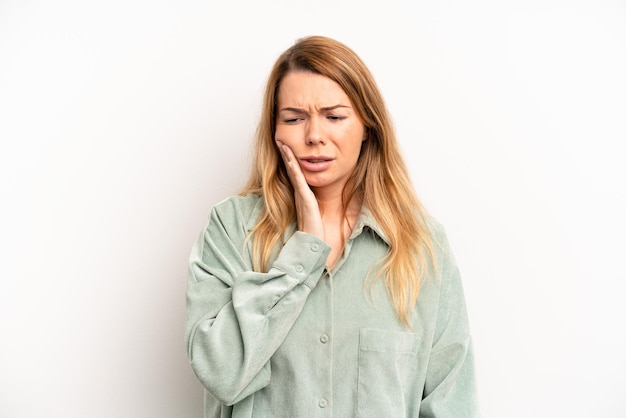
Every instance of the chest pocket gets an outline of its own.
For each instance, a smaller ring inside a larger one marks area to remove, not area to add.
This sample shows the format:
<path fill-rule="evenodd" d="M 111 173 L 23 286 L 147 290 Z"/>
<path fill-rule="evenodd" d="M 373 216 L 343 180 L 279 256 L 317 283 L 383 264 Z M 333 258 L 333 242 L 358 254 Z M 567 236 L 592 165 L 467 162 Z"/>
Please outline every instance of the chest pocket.
<path fill-rule="evenodd" d="M 374 417 L 378 418 L 387 417 L 400 418 L 406 416 L 407 403 L 412 404 L 416 400 L 407 398 L 410 394 L 412 376 L 416 374 L 418 339 L 415 333 L 390 331 L 374 329 L 360 329 L 359 344 L 357 399 L 357 417 Z"/>

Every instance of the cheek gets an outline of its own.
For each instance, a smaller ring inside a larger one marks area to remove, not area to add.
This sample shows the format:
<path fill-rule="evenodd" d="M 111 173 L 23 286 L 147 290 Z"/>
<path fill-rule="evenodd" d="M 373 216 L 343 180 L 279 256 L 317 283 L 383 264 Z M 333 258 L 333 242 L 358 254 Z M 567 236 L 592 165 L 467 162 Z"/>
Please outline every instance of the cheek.
<path fill-rule="evenodd" d="M 280 139 L 283 135 L 282 133 L 283 131 L 281 127 L 280 126 L 276 126 L 274 135 L 274 139 L 276 140 Z"/>
<path fill-rule="evenodd" d="M 356 166 L 359 159 L 361 152 L 361 148 L 362 142 L 354 148 L 353 158 Z"/>
<path fill-rule="evenodd" d="M 358 159 L 360 155 L 362 147 L 363 147 L 364 143 L 363 139 L 358 134 L 357 136 L 353 136 L 351 139 L 349 148 L 349 152 L 354 160 Z"/>
<path fill-rule="evenodd" d="M 277 126 L 275 131 L 274 138 L 275 140 L 279 140 L 287 144 L 294 141 L 297 137 L 297 130 L 290 126 L 286 126 L 282 125 L 283 126 Z"/>

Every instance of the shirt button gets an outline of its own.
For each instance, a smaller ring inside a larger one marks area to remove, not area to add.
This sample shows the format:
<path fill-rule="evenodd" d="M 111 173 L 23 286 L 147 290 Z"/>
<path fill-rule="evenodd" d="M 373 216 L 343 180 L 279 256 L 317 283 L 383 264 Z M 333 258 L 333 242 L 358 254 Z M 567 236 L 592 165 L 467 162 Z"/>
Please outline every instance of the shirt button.
<path fill-rule="evenodd" d="M 296 272 L 301 273 L 304 271 L 304 267 L 301 265 L 297 265 L 296 268 Z"/>
<path fill-rule="evenodd" d="M 329 339 L 328 335 L 324 333 L 320 337 L 320 341 L 323 343 L 327 343 Z"/>
<path fill-rule="evenodd" d="M 311 245 L 310 248 L 313 252 L 317 252 L 319 248 L 319 245 L 315 243 Z"/>
<path fill-rule="evenodd" d="M 318 404 L 320 408 L 324 408 L 327 407 L 328 403 L 326 399 L 323 398 L 319 400 Z"/>

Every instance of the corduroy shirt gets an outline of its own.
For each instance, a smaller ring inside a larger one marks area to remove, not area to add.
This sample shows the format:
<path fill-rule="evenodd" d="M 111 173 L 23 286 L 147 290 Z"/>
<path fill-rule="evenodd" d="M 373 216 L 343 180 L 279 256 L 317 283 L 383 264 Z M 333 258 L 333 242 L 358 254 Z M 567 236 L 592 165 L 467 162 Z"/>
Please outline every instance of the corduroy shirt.
<path fill-rule="evenodd" d="M 369 210 L 363 207 L 341 258 L 331 271 L 324 264 L 331 249 L 322 239 L 296 230 L 295 223 L 285 234 L 285 239 L 268 272 L 252 271 L 251 240 L 245 240 L 256 223 L 263 204 L 259 195 L 230 197 L 213 208 L 208 223 L 191 252 L 187 292 L 186 344 L 192 369 L 205 388 L 205 418 L 350 417 L 417 417 L 458 418 L 478 416 L 471 340 L 462 286 L 459 273 L 442 227 L 430 218 L 428 222 L 435 244 L 436 266 L 432 275 L 422 281 L 418 301 L 410 318 L 411 328 L 399 322 L 381 278 L 366 284 L 370 268 L 388 252 L 388 240 Z"/>

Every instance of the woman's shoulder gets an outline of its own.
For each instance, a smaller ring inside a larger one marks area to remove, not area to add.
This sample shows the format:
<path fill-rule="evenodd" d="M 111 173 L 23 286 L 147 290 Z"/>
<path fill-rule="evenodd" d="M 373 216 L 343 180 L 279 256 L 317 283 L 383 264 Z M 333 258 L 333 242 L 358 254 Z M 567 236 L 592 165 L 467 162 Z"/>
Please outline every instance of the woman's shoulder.
<path fill-rule="evenodd" d="M 213 216 L 217 216 L 221 221 L 249 224 L 254 225 L 264 205 L 264 201 L 260 195 L 250 193 L 245 195 L 232 195 L 219 202 L 214 205 L 212 210 Z"/>
<path fill-rule="evenodd" d="M 442 223 L 435 217 L 431 214 L 424 215 L 423 221 L 428 233 L 436 259 L 439 261 L 451 255 L 451 251 L 446 229 Z"/>
<path fill-rule="evenodd" d="M 254 210 L 255 207 L 261 203 L 262 205 L 262 199 L 260 195 L 251 193 L 250 194 L 240 195 L 232 195 L 220 201 L 213 206 L 214 209 L 219 211 L 224 210 L 229 210 L 236 209 L 246 211 Z"/>
<path fill-rule="evenodd" d="M 436 217 L 429 213 L 423 213 L 421 220 L 422 224 L 425 228 L 428 234 L 430 239 L 435 242 L 440 242 L 445 239 L 446 235 L 444 226 L 442 224 Z"/>

